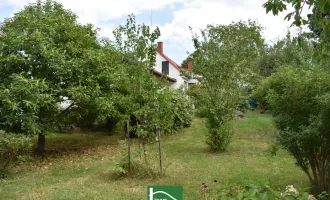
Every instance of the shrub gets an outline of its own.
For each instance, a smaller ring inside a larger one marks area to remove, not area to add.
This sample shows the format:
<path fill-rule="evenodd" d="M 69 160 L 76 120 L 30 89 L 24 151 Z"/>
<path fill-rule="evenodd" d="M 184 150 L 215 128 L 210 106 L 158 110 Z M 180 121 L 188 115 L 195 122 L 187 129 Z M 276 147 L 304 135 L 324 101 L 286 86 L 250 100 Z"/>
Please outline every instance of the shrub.
<path fill-rule="evenodd" d="M 206 133 L 206 137 L 205 141 L 209 146 L 211 151 L 215 152 L 220 151 L 225 151 L 231 141 L 232 137 L 232 133 L 231 118 L 228 117 L 224 115 L 212 115 L 213 112 L 209 112 L 212 114 L 207 115 L 206 124 L 207 129 L 208 127 L 208 131 Z"/>
<path fill-rule="evenodd" d="M 201 194 L 204 200 L 205 199 L 220 200 L 224 199 L 224 200 L 228 199 L 235 200 L 245 200 L 250 199 L 261 200 L 265 199 L 267 200 L 271 199 L 276 200 L 289 200 L 293 199 L 306 200 L 314 200 L 315 198 L 306 191 L 308 190 L 299 186 L 295 186 L 289 185 L 290 186 L 281 185 L 273 186 L 269 184 L 264 184 L 260 185 L 256 184 L 249 184 L 238 186 L 231 185 L 227 184 L 219 184 L 213 183 L 211 187 L 209 187 L 204 184 L 202 186 L 202 190 Z"/>
<path fill-rule="evenodd" d="M 193 102 L 183 91 L 177 90 L 173 92 L 172 97 L 172 102 L 175 107 L 175 119 L 174 117 L 176 127 L 187 127 L 191 125 L 191 122 L 194 114 L 193 109 Z"/>
<path fill-rule="evenodd" d="M 30 138 L 20 134 L 4 133 L 0 133 L 0 176 L 4 178 L 6 174 L 8 169 L 18 158 L 26 153 L 30 150 L 32 146 Z"/>
<path fill-rule="evenodd" d="M 296 160 L 296 164 L 305 172 L 314 188 L 316 193 L 329 190 L 330 186 L 329 182 L 330 178 L 330 139 L 329 135 L 330 125 L 330 73 L 315 66 L 311 69 L 297 69 L 290 67 L 285 67 L 281 68 L 275 73 L 265 80 L 262 83 L 257 91 L 262 94 L 267 94 L 266 99 L 270 106 L 276 128 L 280 131 L 278 141 L 280 145 L 294 156 Z"/>

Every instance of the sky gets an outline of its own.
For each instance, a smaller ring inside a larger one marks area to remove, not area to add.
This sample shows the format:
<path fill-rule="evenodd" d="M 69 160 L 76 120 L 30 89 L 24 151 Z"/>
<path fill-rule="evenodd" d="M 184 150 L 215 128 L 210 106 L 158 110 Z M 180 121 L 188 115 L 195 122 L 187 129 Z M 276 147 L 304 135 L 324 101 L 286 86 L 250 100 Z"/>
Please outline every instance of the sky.
<path fill-rule="evenodd" d="M 119 25 L 125 23 L 128 14 L 134 13 L 138 23 L 144 23 L 153 27 L 159 26 L 162 36 L 158 39 L 164 43 L 164 53 L 179 64 L 186 58 L 188 53 L 193 51 L 193 44 L 191 38 L 192 33 L 189 29 L 189 26 L 193 28 L 193 32 L 198 32 L 200 28 L 205 28 L 207 24 L 221 24 L 225 25 L 242 20 L 247 21 L 248 19 L 255 20 L 265 28 L 262 34 L 267 42 L 275 41 L 280 38 L 284 37 L 292 22 L 284 21 L 285 12 L 277 16 L 273 16 L 270 12 L 268 15 L 262 5 L 268 0 L 56 0 L 63 4 L 66 9 L 70 9 L 78 15 L 80 24 L 91 23 L 100 28 L 100 36 L 113 38 L 112 31 Z M 11 16 L 22 9 L 29 3 L 35 2 L 35 0 L 0 0 L 0 21 Z"/>

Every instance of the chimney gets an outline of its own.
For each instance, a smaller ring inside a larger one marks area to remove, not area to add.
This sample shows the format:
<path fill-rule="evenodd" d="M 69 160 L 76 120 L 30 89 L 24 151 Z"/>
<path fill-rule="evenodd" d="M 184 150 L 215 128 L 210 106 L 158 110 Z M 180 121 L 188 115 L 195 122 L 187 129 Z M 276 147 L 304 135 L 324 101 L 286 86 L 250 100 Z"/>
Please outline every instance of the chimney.
<path fill-rule="evenodd" d="M 188 71 L 191 71 L 192 69 L 192 60 L 188 60 L 187 63 L 187 67 Z"/>
<path fill-rule="evenodd" d="M 158 46 L 157 51 L 159 54 L 163 54 L 163 42 L 158 42 Z"/>

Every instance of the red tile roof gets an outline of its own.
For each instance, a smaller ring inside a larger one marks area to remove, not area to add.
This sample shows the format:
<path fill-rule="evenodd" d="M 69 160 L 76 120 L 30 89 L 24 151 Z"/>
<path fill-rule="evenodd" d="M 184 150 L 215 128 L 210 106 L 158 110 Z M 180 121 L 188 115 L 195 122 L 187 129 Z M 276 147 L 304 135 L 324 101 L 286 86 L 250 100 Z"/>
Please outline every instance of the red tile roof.
<path fill-rule="evenodd" d="M 168 57 L 164 54 L 160 52 L 158 52 L 162 57 L 168 61 L 169 61 L 170 64 L 174 66 L 174 67 L 180 71 L 182 70 L 181 66 L 180 66 Z"/>

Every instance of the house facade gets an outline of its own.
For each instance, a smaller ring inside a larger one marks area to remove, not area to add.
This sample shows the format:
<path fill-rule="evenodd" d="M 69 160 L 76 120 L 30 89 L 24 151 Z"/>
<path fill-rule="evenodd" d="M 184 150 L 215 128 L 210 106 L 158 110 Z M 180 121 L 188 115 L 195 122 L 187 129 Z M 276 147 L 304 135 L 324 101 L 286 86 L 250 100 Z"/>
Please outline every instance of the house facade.
<path fill-rule="evenodd" d="M 197 83 L 197 80 L 193 78 L 191 79 L 188 78 L 180 75 L 182 70 L 186 70 L 190 71 L 192 70 L 192 61 L 190 60 L 187 61 L 188 68 L 186 69 L 183 68 L 172 60 L 167 56 L 164 54 L 163 47 L 163 42 L 158 42 L 158 45 L 156 59 L 156 64 L 154 68 L 153 73 L 155 76 L 162 77 L 166 78 L 168 85 L 173 88 L 178 89 L 181 87 L 185 90 L 189 88 L 189 85 Z"/>

